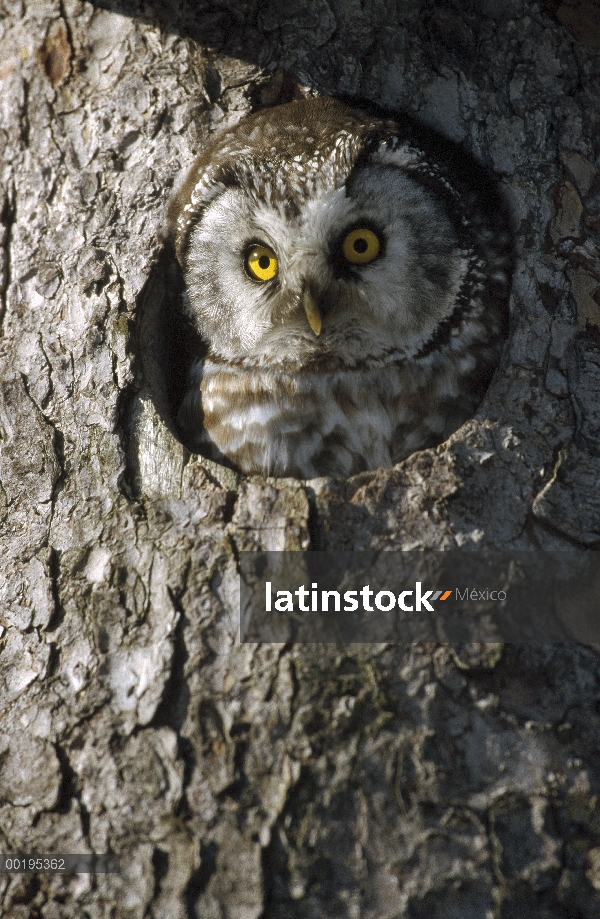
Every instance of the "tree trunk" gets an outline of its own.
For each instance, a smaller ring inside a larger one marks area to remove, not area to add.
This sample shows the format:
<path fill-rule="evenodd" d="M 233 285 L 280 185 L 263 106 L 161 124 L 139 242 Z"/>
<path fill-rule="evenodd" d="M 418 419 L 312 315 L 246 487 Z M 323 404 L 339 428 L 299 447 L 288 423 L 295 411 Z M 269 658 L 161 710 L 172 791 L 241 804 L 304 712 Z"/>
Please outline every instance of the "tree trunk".
<path fill-rule="evenodd" d="M 0 574 L 0 849 L 7 853 L 118 853 L 121 872 L 105 874 L 0 874 L 0 912 L 5 919 L 82 917 L 245 919 L 385 917 L 460 919 L 600 915 L 600 716 L 597 654 L 582 644 L 516 646 L 243 644 L 238 640 L 238 553 L 244 549 L 565 548 L 600 544 L 600 180 L 600 22 L 594 0 L 545 4 L 521 0 L 468 2 L 323 0 L 189 2 L 0 0 L 0 496 L 2 555 Z M 410 113 L 464 147 L 498 174 L 513 216 L 517 260 L 513 283 L 511 335 L 502 364 L 479 412 L 444 445 L 347 482 L 247 479 L 187 453 L 171 426 L 169 392 L 178 385 L 181 355 L 160 347 L 175 277 L 161 234 L 170 192 L 208 136 L 258 106 L 286 98 L 298 83 Z M 597 644 L 595 625 L 583 616 L 572 638 Z"/>

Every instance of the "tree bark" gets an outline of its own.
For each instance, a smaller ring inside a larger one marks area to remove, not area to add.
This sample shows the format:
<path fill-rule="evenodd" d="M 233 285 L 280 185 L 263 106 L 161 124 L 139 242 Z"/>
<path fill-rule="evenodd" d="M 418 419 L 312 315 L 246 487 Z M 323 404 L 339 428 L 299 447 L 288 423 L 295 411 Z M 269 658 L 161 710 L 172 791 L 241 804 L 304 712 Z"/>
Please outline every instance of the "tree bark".
<path fill-rule="evenodd" d="M 0 0 L 0 536 L 0 849 L 7 853 L 119 853 L 121 873 L 92 875 L 0 874 L 0 912 L 5 919 L 87 917 L 240 919 L 450 917 L 600 916 L 600 727 L 598 654 L 582 644 L 516 646 L 241 644 L 238 635 L 238 552 L 244 549 L 568 548 L 600 545 L 600 180 L 600 36 L 593 2 L 543 4 L 522 0 L 439 3 L 411 0 L 172 3 Z M 248 479 L 189 454 L 178 441 L 169 415 L 169 388 L 178 385 L 179 357 L 160 348 L 174 279 L 161 233 L 170 192 L 208 136 L 258 106 L 283 100 L 298 84 L 373 101 L 413 115 L 464 147 L 498 174 L 513 216 L 516 251 L 510 339 L 499 370 L 477 415 L 439 448 L 417 453 L 401 464 L 340 482 Z M 597 644 L 595 622 L 584 616 L 572 638 Z M 585 35 L 573 7 L 585 8 Z"/>

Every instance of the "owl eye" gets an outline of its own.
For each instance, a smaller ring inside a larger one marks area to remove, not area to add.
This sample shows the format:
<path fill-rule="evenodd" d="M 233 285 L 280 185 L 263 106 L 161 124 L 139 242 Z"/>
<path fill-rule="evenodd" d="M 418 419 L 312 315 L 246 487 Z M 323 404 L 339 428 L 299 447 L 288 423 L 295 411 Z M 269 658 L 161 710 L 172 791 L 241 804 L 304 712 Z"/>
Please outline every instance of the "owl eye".
<path fill-rule="evenodd" d="M 276 256 L 273 251 L 266 247 L 259 245 L 253 245 L 247 253 L 245 263 L 247 272 L 251 278 L 264 282 L 271 280 L 278 274 L 278 261 Z"/>
<path fill-rule="evenodd" d="M 380 240 L 374 232 L 366 228 L 357 228 L 348 233 L 344 239 L 342 245 L 342 250 L 345 257 L 350 263 L 360 265 L 368 264 L 377 258 L 380 252 Z"/>

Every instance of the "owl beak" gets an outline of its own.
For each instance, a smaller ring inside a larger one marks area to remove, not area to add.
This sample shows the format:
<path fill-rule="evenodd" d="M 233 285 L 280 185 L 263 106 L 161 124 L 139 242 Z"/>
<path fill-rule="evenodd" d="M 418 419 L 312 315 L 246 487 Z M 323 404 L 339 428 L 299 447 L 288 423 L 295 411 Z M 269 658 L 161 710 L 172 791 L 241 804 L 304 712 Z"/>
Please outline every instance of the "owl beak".
<path fill-rule="evenodd" d="M 309 325 L 317 338 L 320 335 L 322 326 L 322 316 L 319 307 L 311 294 L 308 290 L 305 290 L 303 296 L 303 305 Z"/>

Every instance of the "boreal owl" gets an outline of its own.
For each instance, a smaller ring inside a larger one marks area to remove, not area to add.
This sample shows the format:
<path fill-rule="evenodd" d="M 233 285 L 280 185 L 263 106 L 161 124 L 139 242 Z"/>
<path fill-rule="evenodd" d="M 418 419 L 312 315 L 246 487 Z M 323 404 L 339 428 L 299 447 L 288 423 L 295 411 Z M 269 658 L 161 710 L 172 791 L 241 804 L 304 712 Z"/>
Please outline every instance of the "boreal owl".
<path fill-rule="evenodd" d="M 183 441 L 195 450 L 249 474 L 308 478 L 325 475 L 345 476 L 399 462 L 414 451 L 439 444 L 475 412 L 497 364 L 506 333 L 511 250 L 506 214 L 482 168 L 420 128 L 322 96 L 259 111 L 224 133 L 200 155 L 171 203 L 169 215 L 172 237 L 185 282 L 185 310 L 205 345 L 192 364 L 178 419 Z"/>

